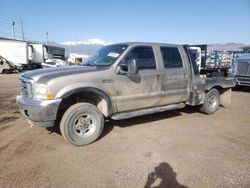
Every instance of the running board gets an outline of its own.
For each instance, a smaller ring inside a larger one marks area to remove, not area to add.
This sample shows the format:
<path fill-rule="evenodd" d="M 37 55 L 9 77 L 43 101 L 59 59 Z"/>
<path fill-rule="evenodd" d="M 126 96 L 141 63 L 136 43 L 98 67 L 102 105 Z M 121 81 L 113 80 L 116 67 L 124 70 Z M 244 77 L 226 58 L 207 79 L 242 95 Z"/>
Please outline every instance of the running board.
<path fill-rule="evenodd" d="M 166 106 L 155 107 L 151 108 L 136 110 L 134 110 L 125 112 L 115 113 L 111 118 L 115 120 L 127 119 L 129 118 L 151 114 L 160 112 L 172 110 L 184 108 L 186 105 L 184 103 L 180 103 L 178 104 L 174 104 Z"/>

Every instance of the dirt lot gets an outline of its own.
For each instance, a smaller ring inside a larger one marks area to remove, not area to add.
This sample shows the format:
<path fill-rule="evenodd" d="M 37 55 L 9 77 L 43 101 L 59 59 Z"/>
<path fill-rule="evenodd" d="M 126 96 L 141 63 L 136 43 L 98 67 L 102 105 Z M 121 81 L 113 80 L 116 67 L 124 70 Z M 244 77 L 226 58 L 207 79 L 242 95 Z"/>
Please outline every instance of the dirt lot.
<path fill-rule="evenodd" d="M 232 92 L 232 105 L 229 109 L 221 107 L 216 115 L 209 116 L 199 113 L 195 108 L 187 108 L 180 111 L 167 112 L 120 121 L 112 121 L 107 123 L 102 137 L 96 143 L 83 147 L 75 147 L 67 143 L 59 133 L 41 128 L 30 128 L 26 120 L 21 117 L 15 102 L 15 96 L 19 90 L 18 75 L 0 75 L 0 187 L 104 187 L 188 187 L 250 187 L 250 93 L 249 89 L 240 90 Z"/>

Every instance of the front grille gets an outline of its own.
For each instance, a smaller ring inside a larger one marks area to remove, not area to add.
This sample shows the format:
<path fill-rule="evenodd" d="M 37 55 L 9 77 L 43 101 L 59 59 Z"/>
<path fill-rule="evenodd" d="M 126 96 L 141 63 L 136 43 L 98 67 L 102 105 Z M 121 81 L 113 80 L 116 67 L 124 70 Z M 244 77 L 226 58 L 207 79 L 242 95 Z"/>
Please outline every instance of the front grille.
<path fill-rule="evenodd" d="M 237 81 L 240 82 L 246 82 L 250 83 L 250 77 L 237 77 Z"/>
<path fill-rule="evenodd" d="M 248 71 L 249 67 L 249 63 L 247 62 L 239 62 L 237 65 L 237 73 L 240 75 L 250 75 L 250 72 Z"/>
<path fill-rule="evenodd" d="M 32 87 L 31 82 L 27 82 L 27 81 L 21 78 L 20 79 L 21 92 L 20 90 L 21 97 L 22 96 L 25 98 L 31 98 L 32 96 Z"/>

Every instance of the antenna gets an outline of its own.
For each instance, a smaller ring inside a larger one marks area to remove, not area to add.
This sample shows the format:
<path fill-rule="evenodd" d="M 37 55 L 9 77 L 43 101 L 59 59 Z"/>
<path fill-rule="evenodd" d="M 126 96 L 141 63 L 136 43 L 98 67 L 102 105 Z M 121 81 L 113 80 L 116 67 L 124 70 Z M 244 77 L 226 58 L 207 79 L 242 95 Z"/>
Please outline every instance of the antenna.
<path fill-rule="evenodd" d="M 25 40 L 24 34 L 23 23 L 22 17 L 20 17 L 20 22 L 22 35 L 22 39 Z"/>
<path fill-rule="evenodd" d="M 48 45 L 48 32 L 44 33 L 46 34 L 46 45 Z"/>

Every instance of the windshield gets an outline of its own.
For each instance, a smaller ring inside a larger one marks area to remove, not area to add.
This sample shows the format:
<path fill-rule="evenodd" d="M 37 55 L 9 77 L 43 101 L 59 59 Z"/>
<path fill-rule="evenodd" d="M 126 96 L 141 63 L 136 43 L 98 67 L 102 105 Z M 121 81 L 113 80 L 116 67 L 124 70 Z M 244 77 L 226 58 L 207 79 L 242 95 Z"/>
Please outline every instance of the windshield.
<path fill-rule="evenodd" d="M 127 47 L 127 45 L 111 45 L 103 47 L 93 54 L 83 61 L 84 62 L 80 64 L 82 65 L 99 66 L 108 66 L 114 63 L 119 56 L 124 52 Z"/>

